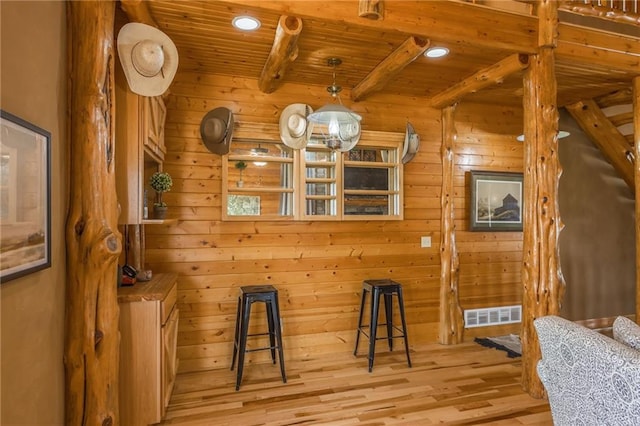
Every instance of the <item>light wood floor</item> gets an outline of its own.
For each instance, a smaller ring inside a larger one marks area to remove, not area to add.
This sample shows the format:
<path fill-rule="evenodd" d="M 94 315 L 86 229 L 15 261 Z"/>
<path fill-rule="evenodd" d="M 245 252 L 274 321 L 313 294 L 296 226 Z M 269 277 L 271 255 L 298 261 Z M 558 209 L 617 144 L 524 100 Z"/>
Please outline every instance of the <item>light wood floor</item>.
<path fill-rule="evenodd" d="M 552 425 L 548 402 L 532 398 L 523 392 L 520 385 L 521 363 L 519 359 L 509 359 L 504 352 L 482 347 L 474 342 L 454 346 L 428 345 L 412 348 L 412 368 L 408 368 L 404 354 L 398 347 L 393 353 L 377 352 L 373 373 L 368 373 L 364 345 L 358 358 L 349 353 L 306 361 L 286 360 L 288 383 L 282 383 L 278 366 L 269 364 L 246 365 L 242 385 L 239 391 L 235 392 L 235 372 L 227 369 L 179 375 L 165 419 L 165 425 L 230 425 L 234 426 L 269 425 L 418 425 L 442 424 L 455 425 Z"/>

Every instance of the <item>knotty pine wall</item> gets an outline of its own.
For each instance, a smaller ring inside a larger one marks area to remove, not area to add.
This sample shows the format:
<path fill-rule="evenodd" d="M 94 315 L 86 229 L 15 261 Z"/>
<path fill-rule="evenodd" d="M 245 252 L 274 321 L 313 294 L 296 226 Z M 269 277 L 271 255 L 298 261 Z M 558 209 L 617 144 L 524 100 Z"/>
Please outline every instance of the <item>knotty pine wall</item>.
<path fill-rule="evenodd" d="M 353 350 L 362 281 L 369 278 L 391 278 L 403 284 L 411 345 L 437 341 L 440 274 L 439 248 L 441 173 L 441 111 L 425 107 L 425 99 L 378 95 L 360 103 L 350 103 L 348 89 L 341 92 L 344 103 L 363 115 L 363 129 L 403 133 L 408 119 L 422 137 L 419 153 L 404 169 L 404 221 L 313 222 L 273 221 L 221 222 L 221 157 L 206 150 L 199 137 L 199 123 L 206 112 L 221 105 L 233 110 L 236 123 L 277 123 L 281 110 L 291 103 L 307 103 L 315 109 L 330 101 L 324 86 L 284 85 L 271 95 L 258 91 L 257 80 L 179 72 L 167 100 L 166 144 L 168 151 L 163 169 L 173 176 L 174 188 L 163 196 L 170 207 L 170 216 L 178 220 L 168 225 L 146 225 L 146 262 L 154 272 L 171 271 L 179 274 L 178 304 L 180 311 L 178 350 L 181 372 L 230 367 L 238 288 L 243 285 L 269 283 L 279 289 L 286 358 L 290 360 Z M 462 308 L 518 304 L 521 299 L 520 269 L 522 233 L 467 233 L 465 172 L 472 169 L 522 171 L 522 147 L 514 138 L 522 129 L 521 111 L 484 105 L 460 106 L 457 112 L 458 130 L 456 177 L 456 222 L 460 260 L 460 291 Z M 518 331 L 517 326 L 467 330 L 466 337 Z M 249 353 L 247 362 L 263 362 L 266 352 Z M 420 248 L 420 236 L 432 236 L 432 248 Z"/>

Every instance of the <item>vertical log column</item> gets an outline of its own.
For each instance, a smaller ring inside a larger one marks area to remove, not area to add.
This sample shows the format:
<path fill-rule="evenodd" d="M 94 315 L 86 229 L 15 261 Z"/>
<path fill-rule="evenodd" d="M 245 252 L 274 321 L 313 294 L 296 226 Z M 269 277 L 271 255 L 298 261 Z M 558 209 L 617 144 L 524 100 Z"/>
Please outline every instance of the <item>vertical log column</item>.
<path fill-rule="evenodd" d="M 640 324 L 640 77 L 635 77 L 632 83 L 633 87 L 632 97 L 633 103 L 634 146 L 635 158 L 634 164 L 635 176 L 635 213 L 636 219 L 635 223 L 636 241 L 636 307 L 635 311 L 636 315 L 636 322 Z"/>
<path fill-rule="evenodd" d="M 463 319 L 462 310 L 459 304 L 458 290 L 459 272 L 459 261 L 455 239 L 455 215 L 453 202 L 454 196 L 454 148 L 457 135 L 454 118 L 455 104 L 442 109 L 443 136 L 441 152 L 443 174 L 442 179 L 441 206 L 442 215 L 441 224 L 441 241 L 440 245 L 441 259 L 440 306 L 439 337 L 439 344 L 457 344 L 462 341 L 463 325 Z"/>
<path fill-rule="evenodd" d="M 558 155 L 558 142 L 557 135 L 558 119 L 554 53 L 557 30 L 557 3 L 549 0 L 541 0 L 538 5 L 540 46 L 532 64 L 525 75 L 524 86 L 524 157 L 524 185 L 525 201 L 524 205 L 523 268 L 522 272 L 523 288 L 523 319 L 521 335 L 523 349 L 522 368 L 522 387 L 533 397 L 542 398 L 545 393 L 536 371 L 536 366 L 541 356 L 538 338 L 532 322 L 538 317 L 559 312 L 565 286 L 560 266 L 558 243 L 559 234 L 562 228 L 558 205 L 558 189 L 561 172 Z"/>
<path fill-rule="evenodd" d="M 118 423 L 118 376 L 119 340 L 116 271 L 117 259 L 121 250 L 121 238 L 117 228 L 117 203 L 115 190 L 113 105 L 113 35 L 115 2 L 67 2 L 69 45 L 70 105 L 69 120 L 71 144 L 70 163 L 70 196 L 66 230 L 67 264 L 66 313 L 66 328 L 64 362 L 65 368 L 65 416 L 67 425 L 109 425 Z"/>

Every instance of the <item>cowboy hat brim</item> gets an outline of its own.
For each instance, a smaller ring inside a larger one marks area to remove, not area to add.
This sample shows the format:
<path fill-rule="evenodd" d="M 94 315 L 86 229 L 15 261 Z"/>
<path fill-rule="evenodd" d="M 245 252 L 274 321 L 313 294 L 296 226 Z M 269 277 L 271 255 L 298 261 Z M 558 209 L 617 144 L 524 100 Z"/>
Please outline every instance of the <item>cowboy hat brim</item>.
<path fill-rule="evenodd" d="M 282 112 L 280 116 L 279 123 L 280 137 L 283 143 L 287 146 L 294 149 L 301 149 L 306 147 L 307 141 L 307 131 L 309 128 L 308 122 L 306 120 L 308 115 L 313 111 L 309 105 L 299 103 L 295 104 L 292 104 L 286 107 Z M 299 138 L 291 134 L 288 125 L 289 119 L 293 114 L 297 114 L 304 118 L 306 125 L 304 130 Z"/>
<path fill-rule="evenodd" d="M 200 129 L 201 138 L 206 148 L 211 152 L 216 154 L 223 155 L 228 153 L 233 133 L 234 121 L 233 113 L 227 108 L 223 107 L 218 107 L 208 112 L 203 118 L 201 122 Z"/>
<path fill-rule="evenodd" d="M 412 160 L 419 149 L 420 139 L 419 135 L 415 133 L 414 129 L 410 123 L 407 123 L 404 142 L 403 150 L 402 163 L 405 164 Z"/>
<path fill-rule="evenodd" d="M 176 46 L 168 36 L 157 28 L 141 23 L 128 23 L 123 26 L 118 35 L 117 42 L 118 55 L 126 78 L 131 91 L 142 96 L 159 96 L 166 92 L 176 73 L 178 65 L 178 54 Z M 145 40 L 150 40 L 162 47 L 164 59 L 161 71 L 157 74 L 150 77 L 140 74 L 135 68 L 132 55 L 136 44 Z"/>

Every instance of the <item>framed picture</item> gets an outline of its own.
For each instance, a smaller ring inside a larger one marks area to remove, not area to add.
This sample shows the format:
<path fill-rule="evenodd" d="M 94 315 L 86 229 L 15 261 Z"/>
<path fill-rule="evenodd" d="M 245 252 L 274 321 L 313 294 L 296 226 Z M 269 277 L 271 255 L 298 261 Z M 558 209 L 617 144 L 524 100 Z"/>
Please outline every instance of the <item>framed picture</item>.
<path fill-rule="evenodd" d="M 523 227 L 522 217 L 523 189 L 523 173 L 476 171 L 470 171 L 470 230 L 475 231 L 522 231 Z"/>
<path fill-rule="evenodd" d="M 4 283 L 11 280 L 51 266 L 51 223 L 50 200 L 50 148 L 51 138 L 50 133 L 5 111 L 0 111 L 0 282 Z"/>

